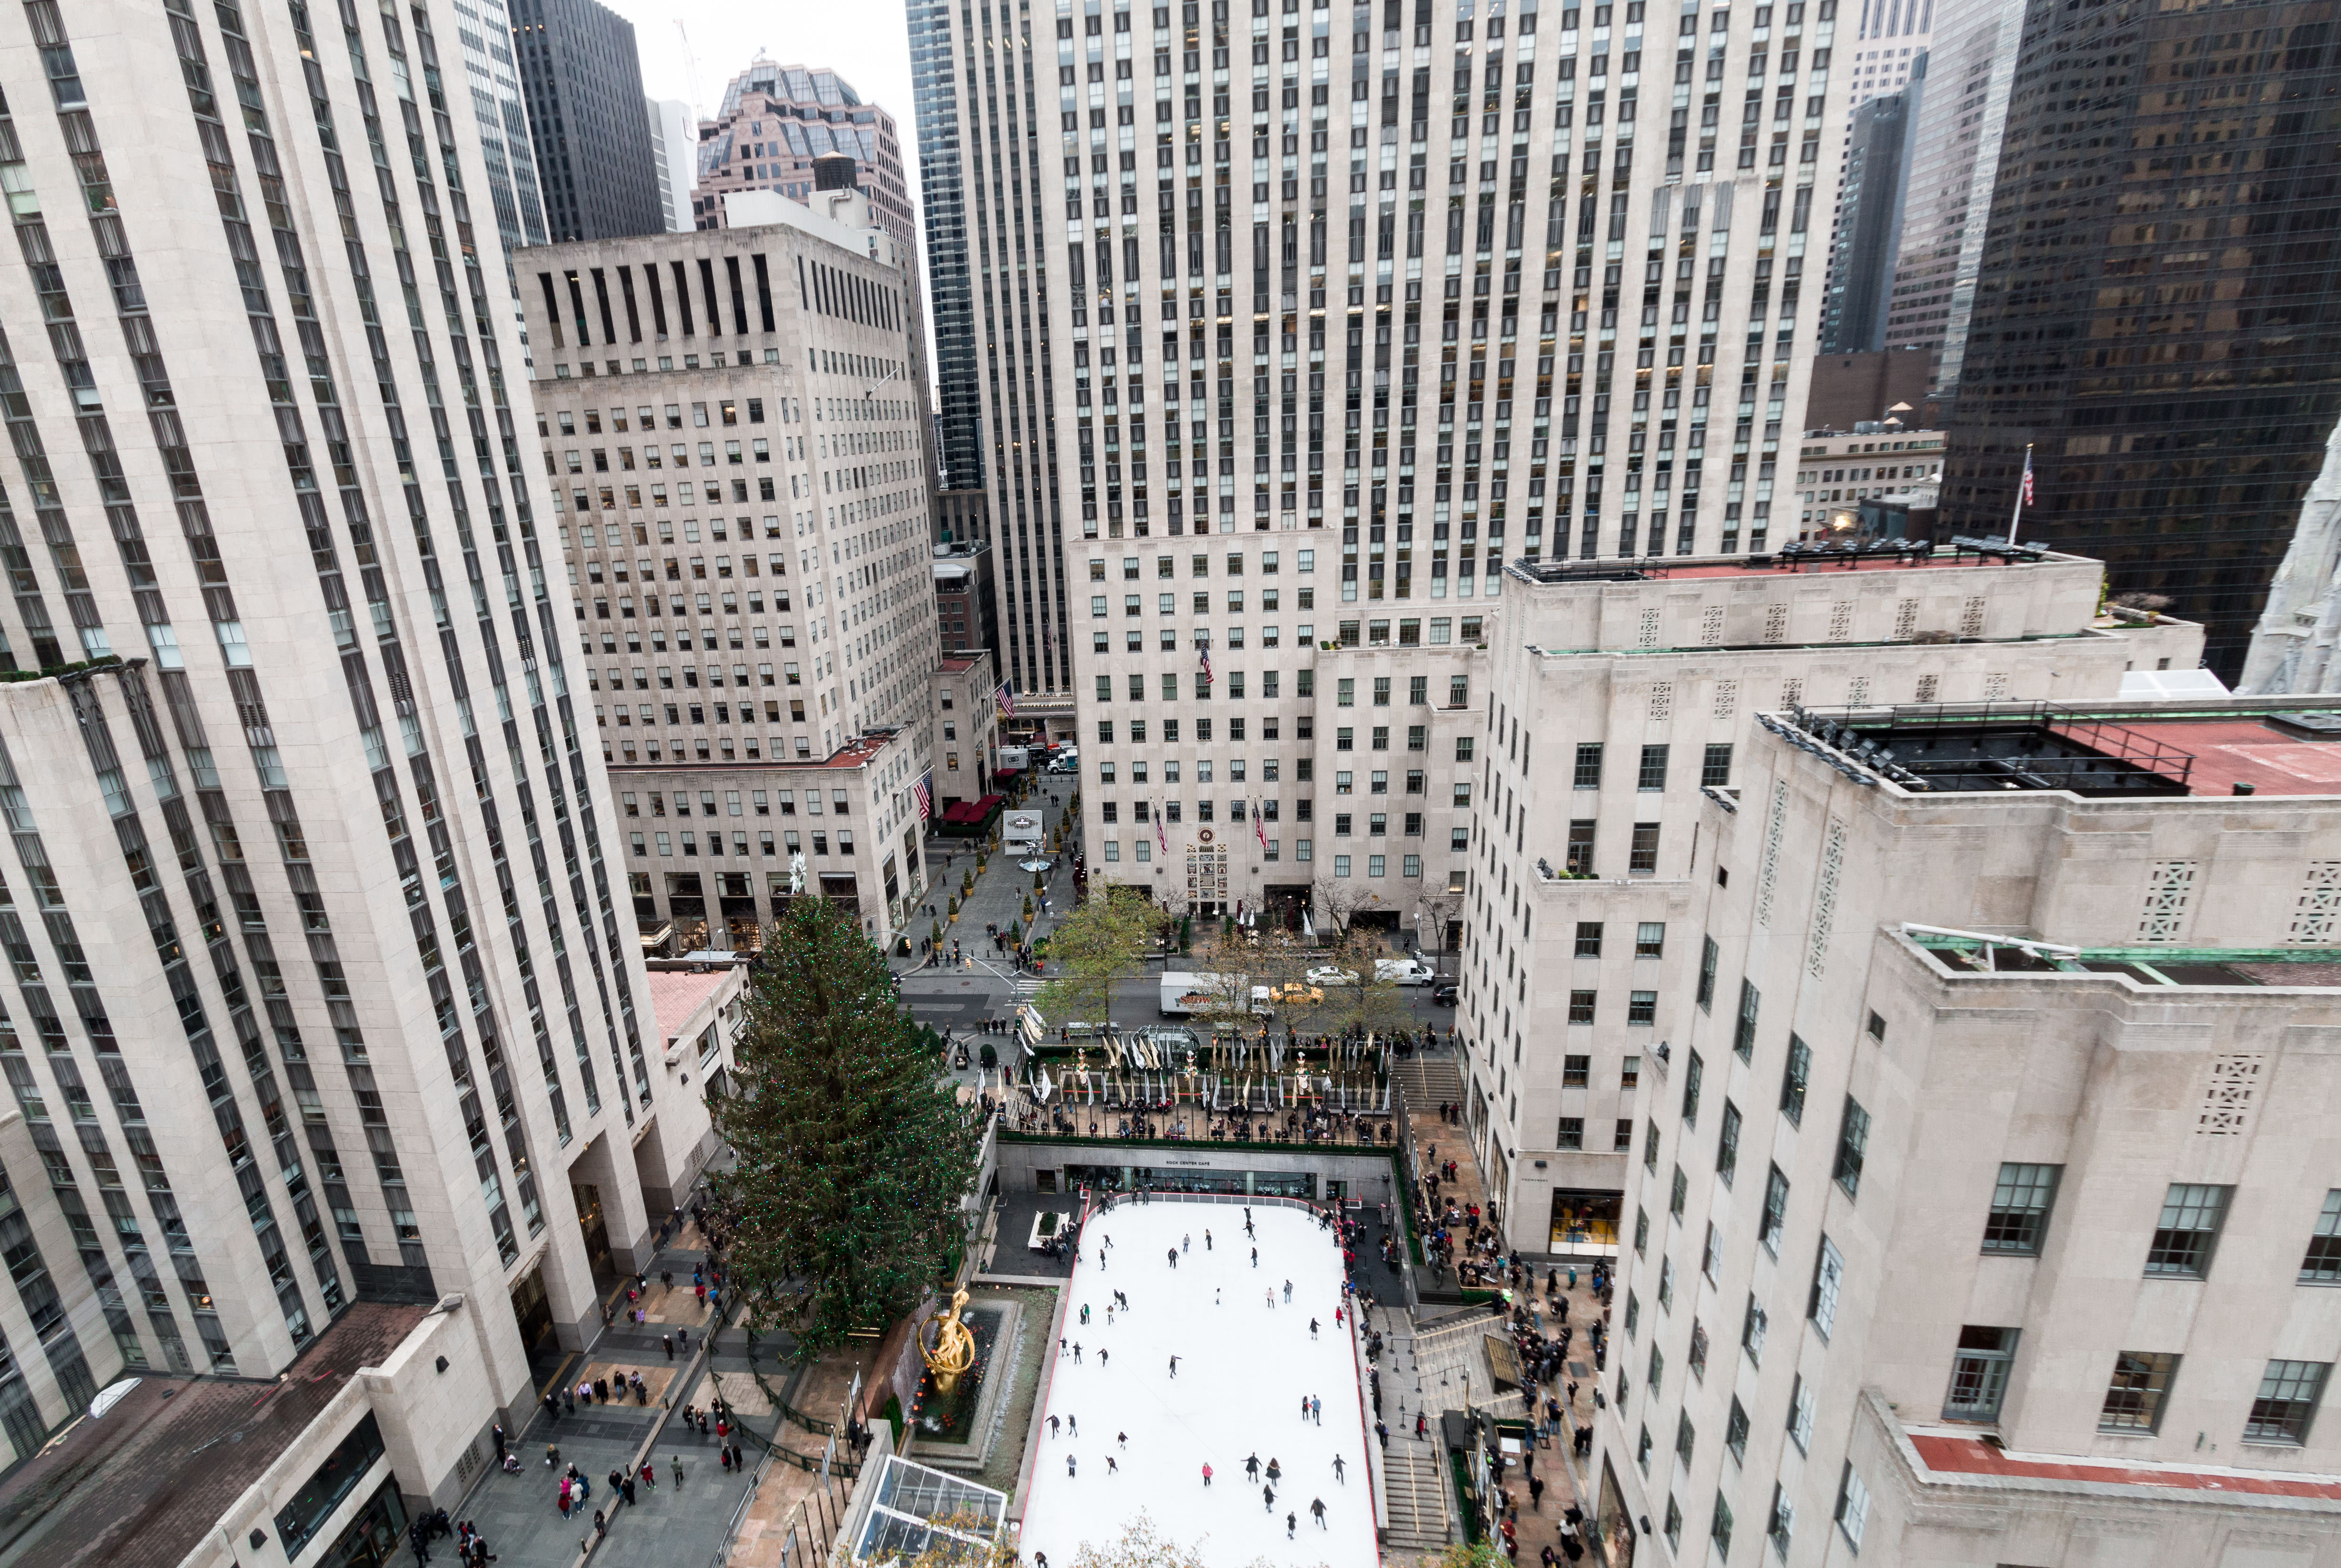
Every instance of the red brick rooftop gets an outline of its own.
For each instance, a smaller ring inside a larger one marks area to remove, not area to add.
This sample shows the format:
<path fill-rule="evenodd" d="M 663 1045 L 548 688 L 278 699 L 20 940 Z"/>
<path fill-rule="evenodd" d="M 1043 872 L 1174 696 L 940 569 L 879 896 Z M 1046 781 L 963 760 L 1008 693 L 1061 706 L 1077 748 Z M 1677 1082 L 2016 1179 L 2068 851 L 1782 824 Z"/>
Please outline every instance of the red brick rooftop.
<path fill-rule="evenodd" d="M 2264 1474 L 2204 1468 L 2139 1465 L 2064 1457 L 2029 1456 L 2004 1452 L 1978 1439 L 1913 1434 L 1909 1439 L 1928 1471 L 1938 1476 L 1978 1475 L 2093 1484 L 2151 1486 L 2182 1490 L 2341 1502 L 2341 1478 L 2273 1474 Z"/>

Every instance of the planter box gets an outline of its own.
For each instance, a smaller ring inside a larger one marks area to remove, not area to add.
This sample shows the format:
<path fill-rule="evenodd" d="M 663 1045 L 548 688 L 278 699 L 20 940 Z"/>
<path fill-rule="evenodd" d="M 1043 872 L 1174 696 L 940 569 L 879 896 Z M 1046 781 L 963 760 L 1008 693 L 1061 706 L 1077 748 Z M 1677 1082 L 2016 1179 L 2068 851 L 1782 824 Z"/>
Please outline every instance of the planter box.
<path fill-rule="evenodd" d="M 1028 1250 L 1041 1251 L 1047 1241 L 1064 1235 L 1070 1226 L 1072 1216 L 1070 1212 L 1054 1211 L 1041 1211 L 1034 1219 L 1028 1243 Z M 1054 1212 L 1056 1224 L 1053 1229 L 1044 1234 L 1041 1228 L 1042 1217 Z"/>

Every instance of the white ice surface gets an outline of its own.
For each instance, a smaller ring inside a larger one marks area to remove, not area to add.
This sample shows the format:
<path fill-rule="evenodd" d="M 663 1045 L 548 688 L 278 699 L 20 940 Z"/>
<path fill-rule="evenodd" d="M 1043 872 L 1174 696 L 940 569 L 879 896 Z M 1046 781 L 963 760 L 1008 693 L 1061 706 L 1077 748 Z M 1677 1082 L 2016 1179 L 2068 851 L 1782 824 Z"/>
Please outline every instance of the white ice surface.
<path fill-rule="evenodd" d="M 1366 1426 L 1348 1315 L 1338 1327 L 1341 1275 L 1338 1245 L 1307 1211 L 1254 1205 L 1259 1264 L 1252 1265 L 1240 1207 L 1161 1199 L 1141 1206 L 1126 1201 L 1090 1223 L 1071 1283 L 1063 1354 L 1047 1364 L 1040 1444 L 1021 1541 L 1025 1563 L 1045 1553 L 1050 1568 L 1069 1568 L 1083 1540 L 1110 1544 L 1141 1510 L 1161 1533 L 1195 1547 L 1210 1568 L 1244 1568 L 1257 1562 L 1295 1568 L 1367 1568 L 1379 1563 Z M 1272 1512 L 1242 1467 L 1253 1453 L 1282 1466 Z M 1300 1419 L 1304 1394 L 1322 1400 L 1322 1424 Z M 1131 1310 L 1104 1321 L 1114 1289 L 1128 1295 Z M 1077 1422 L 1078 1431 L 1046 1432 L 1049 1415 Z M 1320 1496 L 1328 1506 L 1324 1529 L 1315 1523 L 1309 1503 Z M 1191 1237 L 1174 1270 L 1166 1253 Z M 1286 1540 L 1286 1513 L 1296 1515 L 1294 1539 Z M 1335 1454 L 1343 1459 L 1347 1481 L 1335 1479 Z M 1200 1478 L 1206 1462 L 1215 1473 L 1208 1490 Z M 1078 1475 L 1068 1477 L 1067 1456 L 1078 1459 Z"/>

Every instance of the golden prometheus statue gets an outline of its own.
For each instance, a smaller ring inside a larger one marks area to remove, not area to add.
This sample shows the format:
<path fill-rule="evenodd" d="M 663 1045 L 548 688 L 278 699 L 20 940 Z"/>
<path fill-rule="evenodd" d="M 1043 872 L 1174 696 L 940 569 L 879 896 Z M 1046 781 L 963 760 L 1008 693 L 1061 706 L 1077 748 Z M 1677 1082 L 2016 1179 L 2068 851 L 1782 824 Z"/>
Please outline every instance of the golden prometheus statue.
<path fill-rule="evenodd" d="M 960 1315 L 969 1298 L 968 1291 L 961 1289 L 956 1291 L 950 1306 L 921 1326 L 919 1337 L 921 1351 L 939 1394 L 950 1394 L 961 1376 L 974 1365 L 976 1351 L 973 1336 Z M 926 1331 L 935 1331 L 931 1344 Z"/>

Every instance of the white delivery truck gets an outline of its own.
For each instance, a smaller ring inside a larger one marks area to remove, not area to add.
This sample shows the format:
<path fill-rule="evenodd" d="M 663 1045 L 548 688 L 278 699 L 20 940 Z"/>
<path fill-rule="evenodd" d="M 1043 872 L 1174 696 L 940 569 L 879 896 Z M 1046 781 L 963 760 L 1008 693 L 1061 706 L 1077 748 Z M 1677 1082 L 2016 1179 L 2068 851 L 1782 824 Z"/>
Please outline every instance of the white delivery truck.
<path fill-rule="evenodd" d="M 1225 997 L 1243 993 L 1246 978 L 1192 971 L 1165 971 L 1161 978 L 1160 1011 L 1164 1017 L 1186 1017 Z M 1266 1017 L 1270 1010 L 1268 987 L 1262 985 L 1248 987 L 1252 1014 Z"/>

